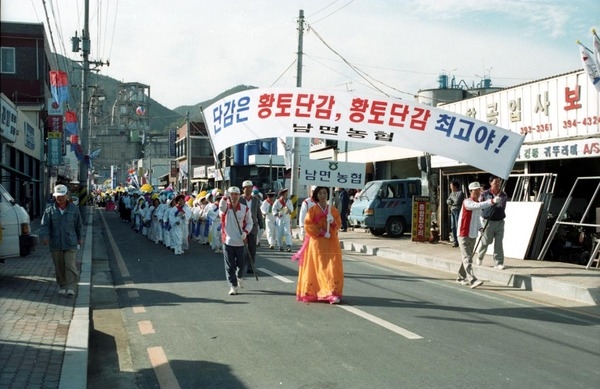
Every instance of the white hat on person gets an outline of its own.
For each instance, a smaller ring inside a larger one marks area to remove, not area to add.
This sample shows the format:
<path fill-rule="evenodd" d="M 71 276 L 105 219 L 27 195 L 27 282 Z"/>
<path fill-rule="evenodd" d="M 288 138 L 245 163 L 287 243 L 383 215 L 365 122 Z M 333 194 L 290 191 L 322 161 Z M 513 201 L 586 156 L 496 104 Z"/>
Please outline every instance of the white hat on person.
<path fill-rule="evenodd" d="M 68 191 L 68 189 L 65 185 L 59 184 L 54 187 L 54 191 L 53 195 L 54 197 L 67 195 Z"/>
<path fill-rule="evenodd" d="M 242 188 L 244 188 L 248 186 L 252 187 L 253 185 L 252 181 L 248 180 L 244 180 L 242 184 Z"/>
<path fill-rule="evenodd" d="M 471 190 L 480 189 L 481 187 L 480 183 L 476 181 L 469 184 L 468 189 Z"/>
<path fill-rule="evenodd" d="M 231 195 L 231 193 L 235 193 L 240 194 L 240 189 L 238 187 L 234 186 L 233 186 L 229 188 L 228 191 Z"/>

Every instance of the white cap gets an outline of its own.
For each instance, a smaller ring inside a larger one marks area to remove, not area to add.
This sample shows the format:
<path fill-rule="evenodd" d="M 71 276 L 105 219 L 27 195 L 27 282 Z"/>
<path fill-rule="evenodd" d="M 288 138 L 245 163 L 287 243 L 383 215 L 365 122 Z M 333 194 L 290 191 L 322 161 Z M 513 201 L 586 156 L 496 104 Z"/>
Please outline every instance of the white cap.
<path fill-rule="evenodd" d="M 231 193 L 235 193 L 240 194 L 240 189 L 238 187 L 234 186 L 233 186 L 229 188 L 228 191 L 231 195 Z"/>
<path fill-rule="evenodd" d="M 54 197 L 58 196 L 62 196 L 67 195 L 68 191 L 68 188 L 64 185 L 60 184 L 62 185 L 57 185 L 54 187 L 54 191 L 53 195 Z"/>
<path fill-rule="evenodd" d="M 469 184 L 468 189 L 471 190 L 480 189 L 481 187 L 480 183 L 476 181 Z"/>
<path fill-rule="evenodd" d="M 248 186 L 252 187 L 253 185 L 252 181 L 248 180 L 244 180 L 242 184 L 242 188 L 244 188 Z"/>

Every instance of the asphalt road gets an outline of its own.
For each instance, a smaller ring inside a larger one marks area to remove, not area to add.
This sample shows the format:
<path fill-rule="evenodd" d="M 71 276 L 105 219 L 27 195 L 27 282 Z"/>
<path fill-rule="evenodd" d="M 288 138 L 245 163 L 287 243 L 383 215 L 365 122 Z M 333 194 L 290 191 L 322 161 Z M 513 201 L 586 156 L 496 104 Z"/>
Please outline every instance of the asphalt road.
<path fill-rule="evenodd" d="M 248 276 L 239 295 L 229 297 L 222 256 L 194 243 L 187 254 L 178 256 L 134 233 L 112 213 L 103 213 L 109 228 L 105 236 L 107 253 L 94 253 L 93 301 L 95 330 L 92 338 L 89 388 L 105 386 L 110 381 L 114 387 L 125 387 L 238 388 L 476 388 L 596 388 L 600 379 L 600 317 L 596 306 L 567 309 L 534 299 L 532 294 L 517 295 L 503 287 L 487 284 L 475 291 L 459 285 L 445 274 L 408 265 L 393 265 L 356 254 L 344 254 L 345 288 L 341 305 L 299 303 L 295 301 L 297 265 L 289 260 L 290 255 L 259 248 L 257 259 L 259 282 Z"/>

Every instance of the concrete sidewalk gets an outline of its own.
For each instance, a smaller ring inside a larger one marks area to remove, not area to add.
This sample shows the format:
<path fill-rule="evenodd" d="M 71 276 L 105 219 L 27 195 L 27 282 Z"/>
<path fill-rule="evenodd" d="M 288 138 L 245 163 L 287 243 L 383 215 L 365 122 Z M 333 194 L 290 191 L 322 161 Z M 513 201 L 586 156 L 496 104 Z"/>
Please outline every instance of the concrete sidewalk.
<path fill-rule="evenodd" d="M 94 236 L 101 236 L 101 229 L 93 230 L 99 219 L 94 219 L 96 210 L 90 207 L 90 213 L 84 217 L 85 233 L 85 243 L 78 255 L 81 272 L 78 295 L 73 298 L 58 295 L 52 262 L 48 248 L 40 245 L 29 257 L 6 260 L 6 264 L 0 266 L 0 372 L 0 388 L 86 388 L 90 322 L 91 267 L 94 247 L 103 243 L 100 238 L 94 243 Z M 511 259 L 505 261 L 507 268 L 501 271 L 493 269 L 491 258 L 486 258 L 484 265 L 475 269 L 478 278 L 500 284 L 534 291 L 578 302 L 584 305 L 598 306 L 600 301 L 600 270 L 595 268 L 588 270 L 583 266 L 564 263 Z M 450 277 L 454 277 L 460 264 L 460 252 L 447 244 L 414 243 L 407 236 L 397 239 L 375 236 L 361 230 L 340 233 L 341 244 L 344 250 L 358 252 L 448 272 Z M 39 220 L 31 225 L 34 234 L 38 232 L 39 224 Z M 298 248 L 302 242 L 296 240 L 293 245 Z"/>
<path fill-rule="evenodd" d="M 596 263 L 587 271 L 584 266 L 569 263 L 505 258 L 505 270 L 494 270 L 492 257 L 487 255 L 482 266 L 475 266 L 475 273 L 479 279 L 506 286 L 527 290 L 589 305 L 600 305 L 600 269 L 596 268 Z M 408 234 L 400 238 L 377 237 L 362 229 L 339 233 L 341 244 L 343 249 L 372 255 L 448 272 L 456 277 L 461 261 L 461 256 L 458 248 L 454 248 L 448 243 L 413 242 Z"/>
<path fill-rule="evenodd" d="M 84 247 L 78 253 L 78 264 L 80 268 L 80 277 L 77 297 L 69 297 L 59 294 L 52 260 L 47 246 L 38 245 L 35 251 L 25 258 L 8 259 L 0 267 L 0 388 L 85 388 L 87 380 L 88 344 L 90 321 L 90 294 L 92 243 L 92 214 L 84 219 Z M 38 234 L 40 219 L 32 222 L 32 233 Z"/>

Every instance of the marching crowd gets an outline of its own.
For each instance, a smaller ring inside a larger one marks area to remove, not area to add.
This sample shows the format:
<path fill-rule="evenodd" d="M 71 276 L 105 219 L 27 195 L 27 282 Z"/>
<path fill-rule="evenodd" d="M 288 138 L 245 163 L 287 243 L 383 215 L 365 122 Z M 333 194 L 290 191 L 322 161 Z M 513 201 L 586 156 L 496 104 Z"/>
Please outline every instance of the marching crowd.
<path fill-rule="evenodd" d="M 157 244 L 161 244 L 172 250 L 175 255 L 181 255 L 188 250 L 190 242 L 196 242 L 202 245 L 209 245 L 215 253 L 223 253 L 223 235 L 221 227 L 223 215 L 219 211 L 219 203 L 229 191 L 224 194 L 219 188 L 190 195 L 179 194 L 169 188 L 157 193 L 143 193 L 136 189 L 121 192 L 116 192 L 106 204 L 115 203 L 114 210 L 119 213 L 122 222 L 131 224 L 131 229 Z M 276 197 L 276 192 L 268 191 L 265 196 L 248 180 L 243 184 L 244 194 L 241 198 L 251 199 L 256 202 L 258 220 L 256 220 L 257 230 L 254 234 L 256 245 L 260 246 L 260 239 L 265 235 L 270 249 L 291 252 L 292 244 L 291 215 L 294 209 L 291 201 L 288 197 L 288 189 L 282 189 Z M 111 205 L 106 209 L 114 209 Z"/>
<path fill-rule="evenodd" d="M 116 203 L 115 211 L 119 213 L 122 222 L 131 224 L 131 228 L 156 244 L 162 244 L 172 250 L 175 255 L 182 255 L 192 242 L 210 246 L 215 253 L 222 253 L 224 259 L 226 276 L 230 295 L 236 295 L 243 284 L 244 275 L 255 272 L 254 264 L 257 248 L 264 233 L 270 250 L 292 252 L 292 229 L 291 219 L 294 209 L 293 203 L 288 197 L 288 189 L 284 188 L 277 194 L 270 189 L 264 196 L 250 180 L 242 182 L 242 189 L 232 186 L 222 193 L 218 188 L 192 195 L 178 194 L 168 189 L 155 193 L 142 193 L 136 190 L 116 194 L 106 204 Z M 341 251 L 336 231 L 347 228 L 337 209 L 329 204 L 329 188 L 311 188 L 312 196 L 303 202 L 300 214 L 301 233 L 304 243 L 291 259 L 298 260 L 300 276 L 297 291 L 297 300 L 305 302 L 324 301 L 333 304 L 340 302 L 343 286 L 343 272 Z M 112 210 L 113 206 L 107 206 L 106 210 Z M 306 222 L 306 234 L 304 228 Z"/>

